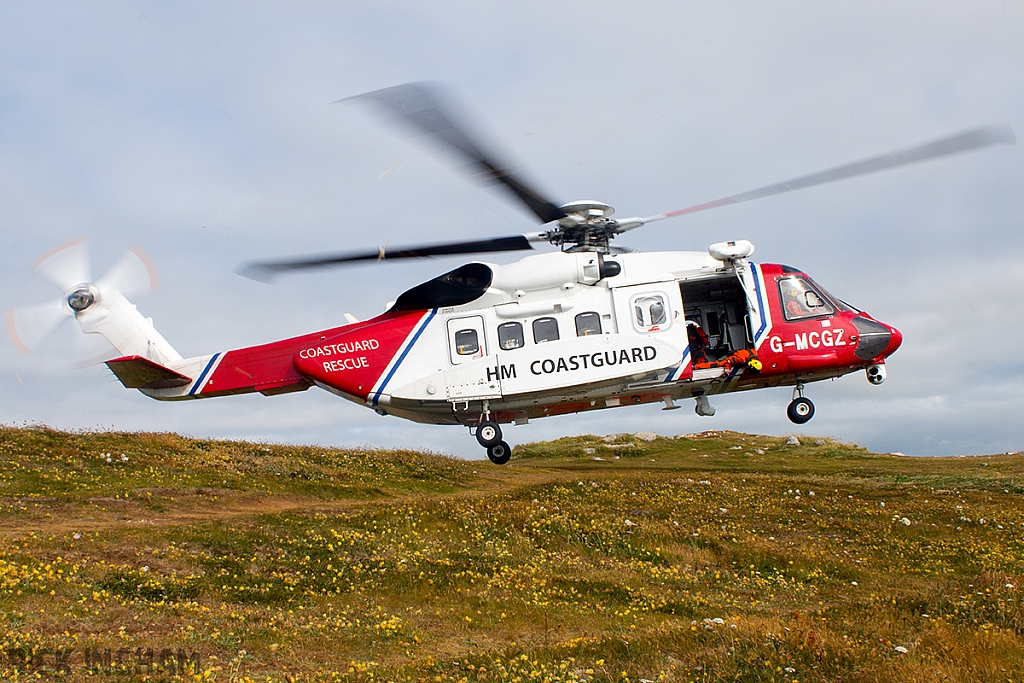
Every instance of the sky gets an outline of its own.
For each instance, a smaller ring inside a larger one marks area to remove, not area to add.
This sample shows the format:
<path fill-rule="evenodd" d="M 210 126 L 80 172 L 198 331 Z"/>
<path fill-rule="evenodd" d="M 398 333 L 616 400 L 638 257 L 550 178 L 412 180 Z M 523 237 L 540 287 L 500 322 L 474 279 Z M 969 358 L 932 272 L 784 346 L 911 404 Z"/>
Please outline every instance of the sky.
<path fill-rule="evenodd" d="M 473 184 L 454 160 L 365 108 L 337 99 L 405 82 L 430 79 L 450 84 L 482 130 L 558 202 L 592 198 L 612 204 L 620 216 L 662 213 L 983 125 L 1005 124 L 1024 135 L 1024 4 L 1001 1 L 727 2 L 455 2 L 438 3 L 242 2 L 0 3 L 0 308 L 36 304 L 61 294 L 29 266 L 39 255 L 70 238 L 87 238 L 97 278 L 130 245 L 139 245 L 157 266 L 160 290 L 134 301 L 183 356 L 213 353 L 340 325 L 346 312 L 365 320 L 407 288 L 461 264 L 460 257 L 368 265 L 282 278 L 270 286 L 237 276 L 236 267 L 250 259 L 517 234 L 539 229 L 532 217 L 496 190 Z M 1024 141 L 652 224 L 619 240 L 642 251 L 698 250 L 727 239 L 751 239 L 756 261 L 797 265 L 832 292 L 904 332 L 904 345 L 888 362 L 888 381 L 872 387 L 861 373 L 807 386 L 817 415 L 800 428 L 784 417 L 791 390 L 783 388 L 715 397 L 715 417 L 641 406 L 539 420 L 504 430 L 512 445 L 574 434 L 654 431 L 665 436 L 714 429 L 829 436 L 879 451 L 923 455 L 980 454 L 1024 449 Z M 412 447 L 477 459 L 483 452 L 464 428 L 420 425 L 380 415 L 317 389 L 273 398 L 256 395 L 163 404 L 121 387 L 103 365 L 78 370 L 80 334 L 70 321 L 26 358 L 0 338 L 0 424 L 173 432 L 196 436 L 337 446 Z"/>

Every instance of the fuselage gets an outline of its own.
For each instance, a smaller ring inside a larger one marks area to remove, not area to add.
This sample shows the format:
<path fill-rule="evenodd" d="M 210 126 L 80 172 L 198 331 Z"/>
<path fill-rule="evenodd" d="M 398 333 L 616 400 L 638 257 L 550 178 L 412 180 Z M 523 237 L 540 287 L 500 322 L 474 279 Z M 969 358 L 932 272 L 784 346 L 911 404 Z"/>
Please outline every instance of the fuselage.
<path fill-rule="evenodd" d="M 170 367 L 193 381 L 176 387 L 140 387 L 144 393 L 160 400 L 179 400 L 258 391 L 270 395 L 317 386 L 381 412 L 420 422 L 475 425 L 486 412 L 494 421 L 522 423 L 539 417 L 626 405 L 691 398 L 771 386 L 803 384 L 878 365 L 901 344 L 899 332 L 830 296 L 799 270 L 775 264 L 754 265 L 743 259 L 720 261 L 702 252 L 654 252 L 603 257 L 594 252 L 556 252 L 532 256 L 507 266 L 474 262 L 407 291 L 383 314 L 369 320 L 269 344 L 175 362 Z"/>

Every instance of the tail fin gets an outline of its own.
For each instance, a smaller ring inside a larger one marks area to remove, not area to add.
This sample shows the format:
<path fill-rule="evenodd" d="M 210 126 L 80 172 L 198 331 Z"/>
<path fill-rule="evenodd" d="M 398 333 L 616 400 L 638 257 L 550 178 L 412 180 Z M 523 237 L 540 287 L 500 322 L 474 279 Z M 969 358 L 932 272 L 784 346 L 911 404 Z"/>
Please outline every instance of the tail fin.
<path fill-rule="evenodd" d="M 138 356 L 128 356 L 111 360 L 105 363 L 126 388 L 137 389 L 158 389 L 180 387 L 191 384 L 192 378 L 145 358 Z"/>
<path fill-rule="evenodd" d="M 101 289 L 91 286 L 92 301 L 80 309 L 74 304 L 75 316 L 83 332 L 102 335 L 124 356 L 136 356 L 153 361 L 160 365 L 166 365 L 183 358 L 154 327 L 151 320 L 143 317 L 134 306 L 116 289 Z"/>

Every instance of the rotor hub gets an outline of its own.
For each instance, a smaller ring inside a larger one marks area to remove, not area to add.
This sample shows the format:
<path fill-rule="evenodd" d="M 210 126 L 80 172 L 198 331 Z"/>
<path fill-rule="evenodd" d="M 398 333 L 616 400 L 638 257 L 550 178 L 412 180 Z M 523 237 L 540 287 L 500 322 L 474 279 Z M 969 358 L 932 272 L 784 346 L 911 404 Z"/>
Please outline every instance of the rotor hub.
<path fill-rule="evenodd" d="M 558 227 L 549 234 L 549 242 L 567 251 L 596 251 L 608 254 L 610 241 L 618 232 L 618 222 L 610 218 L 614 213 L 614 208 L 606 203 L 593 200 L 580 200 L 565 204 L 560 207 L 567 215 L 558 221 Z"/>
<path fill-rule="evenodd" d="M 81 312 L 87 309 L 95 302 L 96 296 L 91 287 L 87 286 L 82 286 L 77 288 L 67 295 L 66 300 L 67 306 L 77 313 Z"/>
<path fill-rule="evenodd" d="M 587 221 L 599 219 L 603 217 L 609 217 L 614 214 L 614 208 L 605 203 L 592 200 L 580 200 L 564 204 L 560 208 L 569 216 Z"/>

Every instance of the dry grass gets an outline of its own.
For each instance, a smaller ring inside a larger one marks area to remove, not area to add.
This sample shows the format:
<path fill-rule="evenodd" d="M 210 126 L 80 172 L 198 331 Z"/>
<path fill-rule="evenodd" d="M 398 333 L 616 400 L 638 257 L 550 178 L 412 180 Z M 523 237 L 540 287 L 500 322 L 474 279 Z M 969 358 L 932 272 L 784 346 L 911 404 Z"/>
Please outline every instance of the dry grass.
<path fill-rule="evenodd" d="M 66 680 L 468 681 L 521 683 L 567 681 L 1000 681 L 1024 679 L 1024 464 L 1018 456 L 953 459 L 914 459 L 882 455 L 830 441 L 793 448 L 774 438 L 720 432 L 673 440 L 575 438 L 525 446 L 505 468 L 409 452 L 369 452 L 191 440 L 172 435 L 87 433 L 2 428 L 0 446 L 0 677 Z"/>

